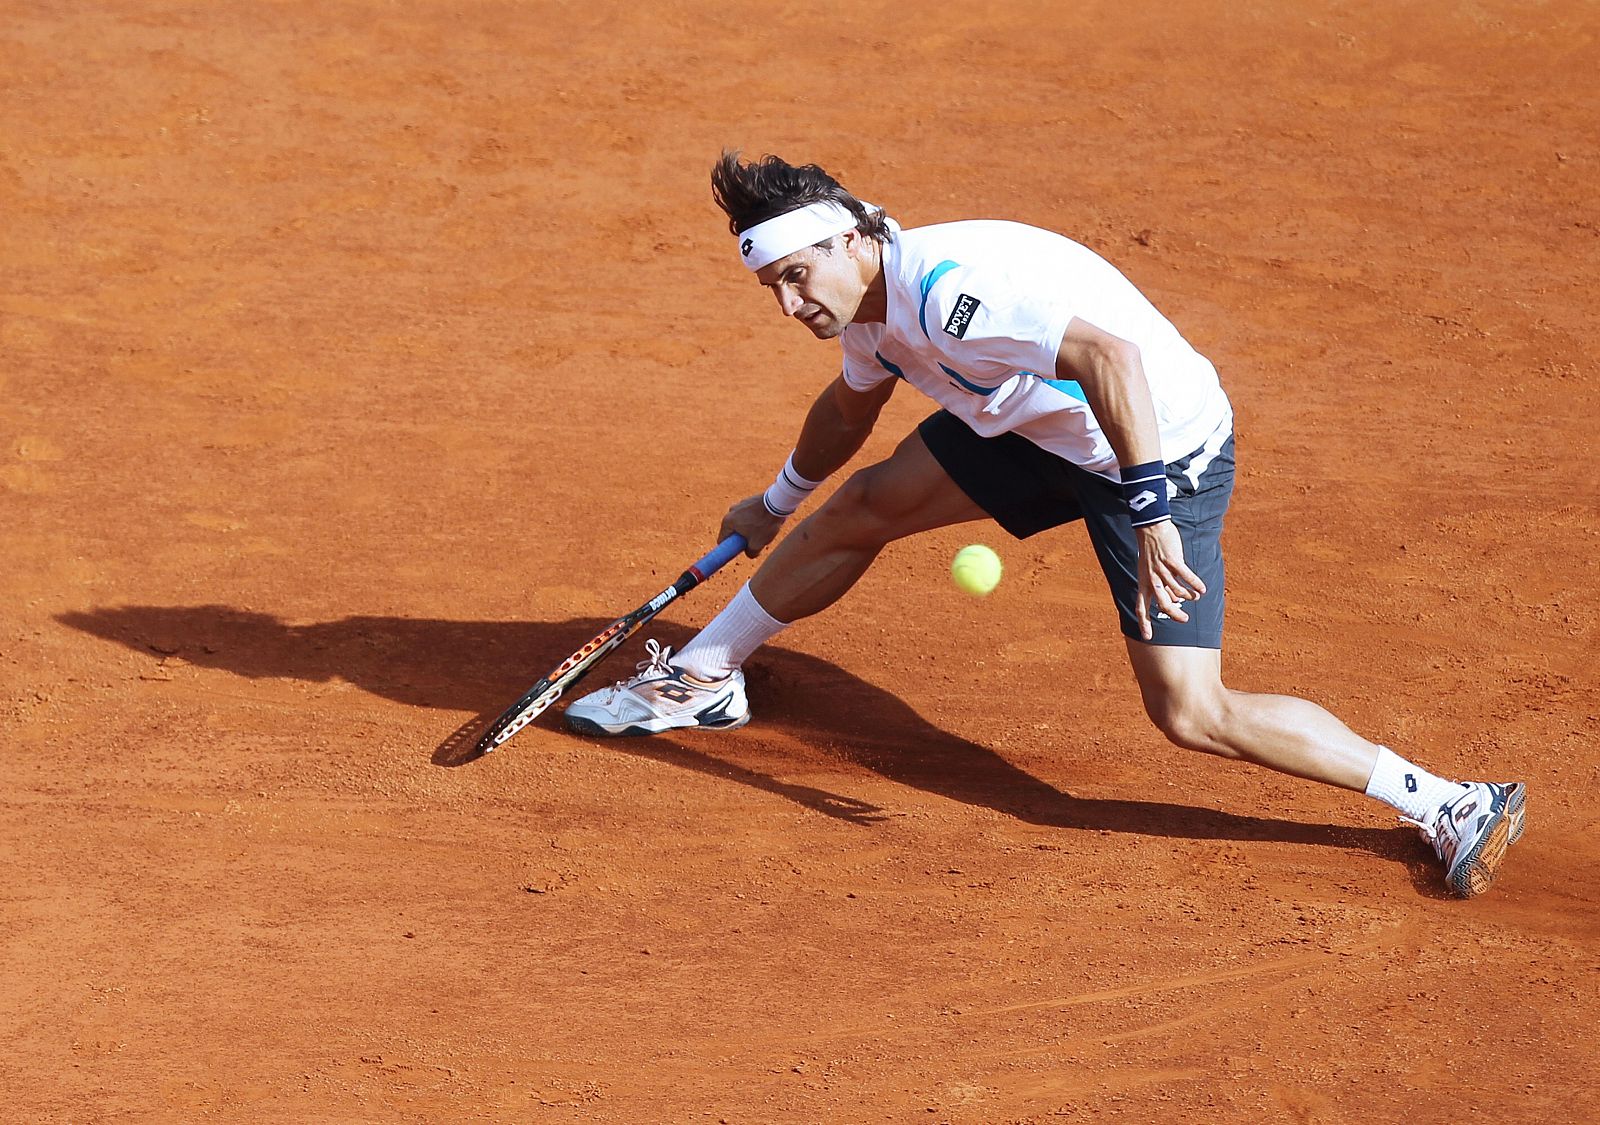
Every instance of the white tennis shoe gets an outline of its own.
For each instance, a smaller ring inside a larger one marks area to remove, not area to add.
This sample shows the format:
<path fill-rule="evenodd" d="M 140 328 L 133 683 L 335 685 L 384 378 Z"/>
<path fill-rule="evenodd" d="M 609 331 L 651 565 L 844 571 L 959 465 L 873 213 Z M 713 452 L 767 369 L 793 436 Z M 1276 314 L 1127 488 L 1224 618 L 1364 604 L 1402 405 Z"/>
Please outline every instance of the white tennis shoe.
<path fill-rule="evenodd" d="M 733 729 L 744 726 L 750 718 L 743 673 L 736 669 L 729 677 L 716 681 L 702 681 L 674 667 L 670 661 L 672 650 L 651 639 L 646 642 L 648 658 L 638 664 L 636 676 L 577 699 L 565 711 L 565 723 L 575 732 L 591 736 L 647 735 L 682 728 Z"/>
<path fill-rule="evenodd" d="M 1446 883 L 1455 894 L 1466 899 L 1487 890 L 1495 878 L 1508 847 L 1520 838 L 1524 825 L 1526 789 L 1523 783 L 1464 782 L 1459 793 L 1441 806 L 1424 822 L 1401 817 L 1402 821 L 1418 828 L 1446 866 Z"/>

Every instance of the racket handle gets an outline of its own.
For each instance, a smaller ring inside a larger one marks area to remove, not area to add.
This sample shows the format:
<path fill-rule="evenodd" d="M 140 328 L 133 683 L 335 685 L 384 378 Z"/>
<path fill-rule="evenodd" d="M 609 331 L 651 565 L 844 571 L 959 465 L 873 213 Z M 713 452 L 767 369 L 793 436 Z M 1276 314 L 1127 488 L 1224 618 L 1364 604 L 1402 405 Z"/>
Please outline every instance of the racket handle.
<path fill-rule="evenodd" d="M 735 557 L 742 553 L 746 546 L 746 540 L 742 535 L 732 534 L 689 568 L 688 572 L 694 576 L 697 583 L 710 577 Z"/>

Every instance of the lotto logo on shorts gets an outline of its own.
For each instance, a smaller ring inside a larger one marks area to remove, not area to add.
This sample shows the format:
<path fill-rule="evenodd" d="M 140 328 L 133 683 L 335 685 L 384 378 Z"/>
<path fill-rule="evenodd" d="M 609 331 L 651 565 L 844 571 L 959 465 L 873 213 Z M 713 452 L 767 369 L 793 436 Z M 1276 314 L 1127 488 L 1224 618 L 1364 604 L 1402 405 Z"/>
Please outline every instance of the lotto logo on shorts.
<path fill-rule="evenodd" d="M 958 296 L 955 307 L 943 327 L 943 331 L 959 339 L 963 339 L 975 314 L 981 305 L 981 300 L 963 293 Z"/>

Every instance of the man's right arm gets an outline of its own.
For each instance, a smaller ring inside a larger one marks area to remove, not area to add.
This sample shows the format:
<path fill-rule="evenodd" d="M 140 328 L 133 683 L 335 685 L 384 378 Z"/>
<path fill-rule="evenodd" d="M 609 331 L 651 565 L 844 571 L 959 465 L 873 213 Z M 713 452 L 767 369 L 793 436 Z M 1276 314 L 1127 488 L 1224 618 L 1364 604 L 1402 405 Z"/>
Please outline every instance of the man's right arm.
<path fill-rule="evenodd" d="M 807 481 L 820 482 L 845 465 L 866 442 L 883 407 L 893 392 L 897 379 L 887 379 L 862 392 L 849 387 L 842 374 L 818 395 L 808 412 L 791 459 L 794 470 Z M 786 517 L 772 514 L 762 492 L 735 503 L 723 518 L 719 539 L 738 532 L 747 540 L 746 555 L 755 557 L 775 538 Z"/>

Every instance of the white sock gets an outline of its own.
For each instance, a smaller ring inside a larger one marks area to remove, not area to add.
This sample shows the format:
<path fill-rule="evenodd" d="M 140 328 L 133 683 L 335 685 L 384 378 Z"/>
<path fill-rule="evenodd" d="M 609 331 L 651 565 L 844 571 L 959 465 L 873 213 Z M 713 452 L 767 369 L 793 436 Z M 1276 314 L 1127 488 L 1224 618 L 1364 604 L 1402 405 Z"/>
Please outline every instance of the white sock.
<path fill-rule="evenodd" d="M 1436 776 L 1405 760 L 1386 747 L 1380 746 L 1374 769 L 1365 791 L 1367 795 L 1387 803 L 1408 818 L 1424 822 L 1443 804 L 1457 794 L 1461 784 Z"/>
<path fill-rule="evenodd" d="M 723 679 L 739 668 L 755 649 L 788 626 L 767 613 L 755 598 L 747 582 L 723 610 L 671 660 L 674 665 L 698 679 L 713 681 Z"/>

